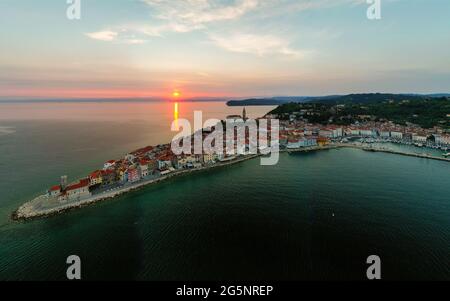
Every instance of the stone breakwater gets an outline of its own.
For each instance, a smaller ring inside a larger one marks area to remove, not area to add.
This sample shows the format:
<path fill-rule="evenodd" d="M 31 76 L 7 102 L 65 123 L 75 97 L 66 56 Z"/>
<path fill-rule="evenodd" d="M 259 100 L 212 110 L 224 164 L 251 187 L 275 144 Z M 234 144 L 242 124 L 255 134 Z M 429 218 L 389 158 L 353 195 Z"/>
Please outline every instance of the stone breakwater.
<path fill-rule="evenodd" d="M 49 207 L 50 198 L 46 195 L 42 195 L 24 204 L 12 213 L 12 219 L 17 221 L 22 220 L 26 220 L 59 214 L 74 209 L 83 207 L 102 201 L 114 198 L 119 196 L 142 188 L 145 186 L 158 183 L 175 177 L 226 166 L 235 164 L 258 157 L 260 155 L 250 155 L 241 158 L 195 169 L 176 171 L 170 174 L 154 179 L 137 182 L 129 186 L 106 192 L 87 198 L 74 201 L 70 201 L 67 203 L 59 203 Z"/>
<path fill-rule="evenodd" d="M 309 152 L 313 151 L 326 150 L 345 148 L 349 148 L 358 149 L 371 152 L 380 152 L 399 155 L 406 156 L 429 159 L 434 160 L 450 162 L 450 158 L 439 157 L 426 154 L 412 153 L 408 152 L 398 151 L 387 149 L 370 147 L 361 145 L 351 144 L 336 143 L 336 144 L 329 145 L 321 147 L 309 147 L 294 149 L 286 150 L 290 153 Z"/>
<path fill-rule="evenodd" d="M 426 154 L 412 153 L 408 152 L 398 151 L 388 149 L 376 148 L 364 146 L 348 144 L 339 144 L 335 146 L 337 147 L 335 148 L 343 148 L 343 147 L 360 149 L 365 151 L 374 152 L 380 152 L 399 155 L 406 156 L 421 158 L 429 159 L 434 160 L 450 162 L 450 158 L 439 157 Z"/>

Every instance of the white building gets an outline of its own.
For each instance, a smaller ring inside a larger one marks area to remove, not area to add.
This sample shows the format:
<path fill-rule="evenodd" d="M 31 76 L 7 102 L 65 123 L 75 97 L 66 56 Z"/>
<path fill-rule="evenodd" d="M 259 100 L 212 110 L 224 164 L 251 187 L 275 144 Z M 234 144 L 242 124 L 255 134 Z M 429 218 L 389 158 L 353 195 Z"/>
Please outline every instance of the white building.
<path fill-rule="evenodd" d="M 296 149 L 300 147 L 299 140 L 297 139 L 289 139 L 287 147 L 289 149 Z"/>
<path fill-rule="evenodd" d="M 343 135 L 343 129 L 341 128 L 334 128 L 336 129 L 332 129 L 332 138 L 336 138 L 344 136 Z"/>
<path fill-rule="evenodd" d="M 450 145 L 450 135 L 445 135 L 446 134 L 442 135 L 434 135 L 435 137 L 435 143 L 439 145 Z"/>
<path fill-rule="evenodd" d="M 403 139 L 403 133 L 401 132 L 395 131 L 391 131 L 391 137 L 395 139 Z"/>
<path fill-rule="evenodd" d="M 351 129 L 350 132 L 351 135 L 355 136 L 359 136 L 360 134 L 360 130 L 358 129 Z"/>
<path fill-rule="evenodd" d="M 390 136 L 390 132 L 388 131 L 380 131 L 380 137 L 385 138 L 389 138 Z"/>
<path fill-rule="evenodd" d="M 360 131 L 360 135 L 366 137 L 370 137 L 374 136 L 374 132 L 370 129 L 361 129 Z"/>
<path fill-rule="evenodd" d="M 141 162 L 139 168 L 141 175 L 141 177 L 147 177 L 149 175 L 149 171 L 148 164 L 146 164 L 143 162 Z"/>
<path fill-rule="evenodd" d="M 427 137 L 426 136 L 414 134 L 412 137 L 412 140 L 415 142 L 426 143 L 427 139 Z"/>

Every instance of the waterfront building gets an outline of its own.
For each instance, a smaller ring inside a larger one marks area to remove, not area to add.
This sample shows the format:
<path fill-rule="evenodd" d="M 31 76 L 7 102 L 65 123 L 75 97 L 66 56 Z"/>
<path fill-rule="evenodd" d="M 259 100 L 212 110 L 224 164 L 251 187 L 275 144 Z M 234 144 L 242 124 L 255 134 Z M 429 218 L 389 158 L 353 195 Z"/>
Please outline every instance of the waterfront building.
<path fill-rule="evenodd" d="M 203 157 L 203 162 L 206 164 L 210 164 L 214 163 L 214 155 L 212 154 L 204 154 Z"/>
<path fill-rule="evenodd" d="M 308 136 L 310 137 L 305 137 L 305 146 L 308 147 L 317 146 L 318 144 L 317 145 L 317 140 L 318 138 L 314 136 Z"/>
<path fill-rule="evenodd" d="M 415 142 L 422 143 L 426 143 L 427 141 L 427 136 L 425 135 L 417 134 L 413 134 L 412 136 L 412 140 Z"/>
<path fill-rule="evenodd" d="M 288 149 L 295 149 L 304 147 L 308 147 L 317 146 L 317 137 L 313 136 L 307 136 L 309 137 L 293 138 L 289 139 L 287 146 Z"/>
<path fill-rule="evenodd" d="M 287 148 L 290 149 L 295 149 L 300 147 L 299 144 L 299 139 L 289 139 L 288 141 Z"/>
<path fill-rule="evenodd" d="M 309 136 L 313 135 L 313 133 L 312 129 L 306 128 L 304 130 L 304 134 L 305 136 Z"/>
<path fill-rule="evenodd" d="M 52 186 L 48 191 L 48 195 L 54 197 L 58 196 L 61 192 L 61 186 L 59 185 L 54 185 L 56 186 Z"/>
<path fill-rule="evenodd" d="M 115 183 L 116 179 L 116 174 L 115 170 L 109 169 L 105 170 L 103 170 L 101 171 L 102 183 L 103 185 L 107 185 Z"/>
<path fill-rule="evenodd" d="M 153 174 L 155 170 L 157 167 L 157 161 L 152 159 L 148 160 L 147 159 L 148 171 L 149 169 L 149 174 Z"/>
<path fill-rule="evenodd" d="M 392 138 L 400 140 L 403 139 L 403 133 L 398 131 L 391 131 L 391 133 L 390 133 Z"/>
<path fill-rule="evenodd" d="M 390 132 L 388 131 L 382 131 L 384 130 L 380 131 L 380 137 L 385 138 L 389 138 L 390 136 Z"/>
<path fill-rule="evenodd" d="M 403 134 L 403 140 L 412 141 L 412 137 L 414 133 L 410 132 L 407 132 Z"/>
<path fill-rule="evenodd" d="M 361 134 L 359 129 L 353 128 L 350 129 L 350 134 L 354 136 L 359 136 Z"/>
<path fill-rule="evenodd" d="M 329 144 L 329 139 L 326 137 L 318 137 L 317 140 L 317 144 L 321 147 L 325 146 Z"/>
<path fill-rule="evenodd" d="M 123 166 L 120 168 L 119 169 L 117 173 L 117 176 L 118 180 L 122 182 L 122 183 L 126 183 L 128 181 L 128 177 L 127 168 Z"/>
<path fill-rule="evenodd" d="M 374 135 L 374 133 L 372 129 L 365 128 L 361 128 L 363 129 L 360 129 L 360 136 L 367 137 L 373 137 Z"/>
<path fill-rule="evenodd" d="M 343 129 L 340 127 L 332 127 L 330 128 L 332 132 L 332 138 L 338 138 L 343 136 Z"/>
<path fill-rule="evenodd" d="M 104 162 L 104 166 L 103 169 L 105 170 L 111 168 L 113 168 L 115 166 L 116 162 L 115 160 L 111 160 L 107 161 L 105 164 Z"/>
<path fill-rule="evenodd" d="M 102 183 L 103 177 L 102 179 L 102 174 L 100 170 L 97 170 L 89 174 L 90 186 L 101 185 Z"/>
<path fill-rule="evenodd" d="M 162 155 L 164 156 L 160 156 L 157 161 L 158 169 L 170 168 L 170 167 L 179 165 L 176 163 L 177 159 L 176 156 Z"/>
<path fill-rule="evenodd" d="M 186 168 L 188 163 L 187 156 L 185 155 L 181 155 L 177 156 L 177 161 L 176 159 L 177 164 L 175 166 L 176 168 L 181 169 Z M 158 166 L 159 170 L 165 166 L 159 165 Z"/>
<path fill-rule="evenodd" d="M 435 138 L 435 142 L 437 145 L 444 146 L 449 146 L 450 144 L 450 135 L 444 134 L 439 135 L 435 134 L 434 136 Z"/>
<path fill-rule="evenodd" d="M 72 184 L 67 187 L 65 191 L 65 195 L 66 195 L 68 200 L 77 200 L 91 196 L 89 189 L 90 180 L 87 178 L 85 179 L 81 179 L 78 183 Z"/>
<path fill-rule="evenodd" d="M 140 174 L 137 168 L 133 167 L 129 167 L 127 171 L 128 177 L 128 182 L 135 182 L 140 180 Z"/>
<path fill-rule="evenodd" d="M 323 137 L 332 138 L 333 136 L 333 132 L 331 130 L 327 129 L 322 129 L 320 130 L 319 131 L 319 136 Z"/>
<path fill-rule="evenodd" d="M 144 159 L 141 159 L 140 162 L 139 166 L 140 174 L 141 177 L 146 177 L 150 174 L 148 161 Z"/>

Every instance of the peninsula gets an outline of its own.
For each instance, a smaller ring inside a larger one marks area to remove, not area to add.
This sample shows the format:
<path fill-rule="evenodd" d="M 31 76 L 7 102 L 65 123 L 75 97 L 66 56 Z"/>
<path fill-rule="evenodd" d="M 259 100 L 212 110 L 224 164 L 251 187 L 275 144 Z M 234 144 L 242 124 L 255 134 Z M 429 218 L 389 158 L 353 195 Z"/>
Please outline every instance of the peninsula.
<path fill-rule="evenodd" d="M 280 145 L 280 151 L 290 153 L 315 151 L 346 147 L 358 148 L 367 151 L 374 151 L 439 160 L 449 162 L 450 134 L 445 126 L 436 126 L 425 128 L 407 121 L 403 124 L 373 115 L 360 114 L 360 112 L 348 113 L 344 104 L 287 104 L 279 107 L 262 118 L 257 119 L 258 123 L 262 119 L 280 119 L 279 141 L 268 141 Z M 23 220 L 52 215 L 118 196 L 128 192 L 178 176 L 234 164 L 260 156 L 260 153 L 254 154 L 243 153 L 235 151 L 235 155 L 230 155 L 226 152 L 200 155 L 192 155 L 186 154 L 176 155 L 172 152 L 170 143 L 153 146 L 148 146 L 129 153 L 122 158 L 105 162 L 101 169 L 93 171 L 83 178 L 73 183 L 67 183 L 67 176 L 62 176 L 59 184 L 49 188 L 46 194 L 37 197 L 21 206 L 11 215 L 14 220 Z M 383 145 L 398 144 L 407 145 L 417 149 L 417 151 L 397 151 Z M 424 153 L 424 149 L 433 149 L 437 151 L 433 155 Z M 205 128 L 202 132 L 204 140 L 208 133 Z M 242 120 L 246 119 L 244 110 Z M 233 115 L 232 118 L 241 117 Z"/>

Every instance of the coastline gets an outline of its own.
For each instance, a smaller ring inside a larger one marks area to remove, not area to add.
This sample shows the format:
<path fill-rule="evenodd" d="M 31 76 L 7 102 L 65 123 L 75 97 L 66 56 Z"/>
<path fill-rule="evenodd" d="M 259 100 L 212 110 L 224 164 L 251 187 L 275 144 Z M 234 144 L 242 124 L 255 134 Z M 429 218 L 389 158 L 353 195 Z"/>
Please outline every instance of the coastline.
<path fill-rule="evenodd" d="M 211 170 L 217 168 L 229 166 L 259 157 L 259 155 L 250 155 L 244 157 L 238 158 L 234 160 L 220 163 L 195 169 L 176 171 L 170 174 L 154 179 L 137 182 L 127 187 L 125 187 L 115 190 L 102 193 L 101 194 L 84 199 L 64 204 L 61 204 L 52 208 L 37 211 L 35 208 L 35 203 L 40 200 L 47 197 L 45 195 L 41 195 L 28 202 L 25 203 L 11 214 L 11 219 L 15 221 L 24 221 L 38 218 L 51 216 L 79 208 L 85 207 L 104 200 L 112 199 L 127 193 L 138 190 L 146 186 L 170 179 L 176 177 L 178 177 L 198 172 Z"/>
<path fill-rule="evenodd" d="M 138 190 L 148 185 L 156 184 L 169 179 L 198 172 L 210 170 L 217 168 L 229 166 L 259 157 L 260 154 L 241 157 L 231 161 L 223 162 L 212 165 L 199 168 L 176 171 L 170 174 L 155 179 L 151 179 L 137 182 L 127 187 L 123 187 L 116 190 L 104 192 L 88 198 L 64 204 L 60 204 L 51 208 L 39 210 L 36 209 L 36 204 L 40 199 L 41 203 L 48 196 L 42 195 L 30 201 L 25 203 L 12 213 L 11 218 L 16 221 L 23 221 L 60 214 L 61 213 L 90 205 L 102 201 L 115 198 L 129 192 Z M 429 159 L 441 161 L 450 162 L 450 158 L 444 158 L 422 154 L 397 151 L 386 149 L 374 148 L 361 145 L 337 143 L 324 146 L 312 147 L 293 149 L 280 150 L 280 152 L 294 153 L 320 151 L 343 148 L 351 148 L 371 152 L 380 152 L 405 156 Z"/>

